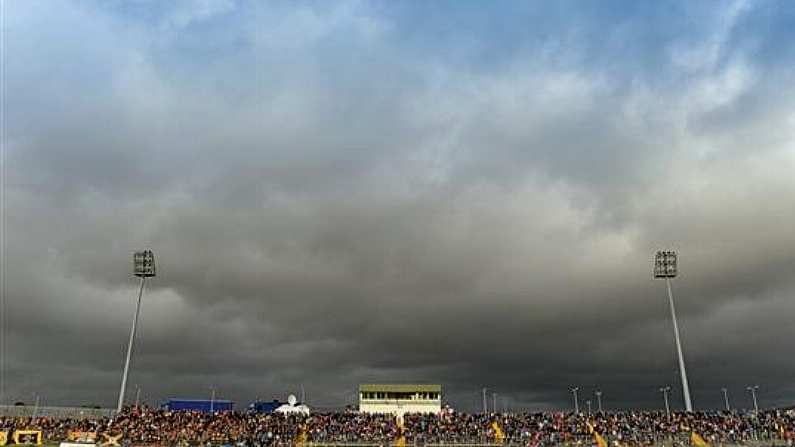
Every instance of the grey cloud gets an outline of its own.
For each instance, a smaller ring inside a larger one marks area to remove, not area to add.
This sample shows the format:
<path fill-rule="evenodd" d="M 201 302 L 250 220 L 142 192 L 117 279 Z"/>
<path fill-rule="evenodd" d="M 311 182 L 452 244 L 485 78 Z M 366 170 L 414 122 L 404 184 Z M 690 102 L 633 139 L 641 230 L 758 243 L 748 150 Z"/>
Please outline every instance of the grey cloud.
<path fill-rule="evenodd" d="M 675 284 L 696 402 L 700 408 L 721 404 L 720 386 L 740 391 L 745 382 L 765 382 L 770 405 L 788 403 L 793 362 L 780 354 L 786 347 L 795 246 L 790 239 L 793 160 L 787 126 L 792 98 L 774 92 L 792 80 L 742 59 L 668 84 L 652 78 L 625 85 L 586 65 L 565 68 L 523 61 L 498 73 L 461 73 L 441 62 L 421 64 L 389 40 L 399 31 L 367 8 L 347 5 L 328 17 L 309 11 L 292 14 L 287 22 L 314 25 L 308 36 L 285 25 L 270 40 L 245 27 L 239 54 L 261 54 L 254 62 L 229 56 L 193 78 L 162 59 L 198 20 L 207 25 L 237 11 L 178 20 L 186 30 L 148 29 L 145 24 L 88 8 L 74 22 L 92 21 L 91 34 L 103 37 L 110 24 L 125 23 L 127 34 L 103 50 L 52 42 L 51 32 L 41 32 L 51 54 L 126 55 L 95 63 L 107 70 L 97 81 L 50 76 L 59 89 L 70 86 L 69 96 L 32 88 L 24 71 L 9 67 L 9 111 L 17 113 L 9 123 L 8 236 L 8 396 L 20 399 L 39 391 L 52 403 L 114 402 L 136 285 L 129 273 L 131 251 L 144 247 L 155 249 L 160 274 L 147 288 L 131 382 L 141 384 L 150 402 L 174 395 L 202 395 L 215 385 L 234 400 L 279 396 L 305 385 L 312 401 L 329 406 L 351 401 L 350 391 L 360 382 L 421 381 L 445 383 L 451 403 L 465 409 L 478 409 L 480 387 L 495 390 L 517 408 L 560 408 L 568 404 L 568 386 L 603 389 L 614 407 L 658 406 L 657 386 L 676 383 L 676 365 L 663 285 L 649 278 L 652 251 L 667 245 L 680 250 L 683 272 Z M 296 36 L 284 67 L 257 65 L 285 57 L 278 43 Z M 50 62 L 39 56 L 26 69 L 45 79 Z M 318 48 L 342 50 L 352 41 L 361 43 L 351 55 L 319 52 Z M 44 98 L 66 113 L 42 112 Z M 356 66 L 345 58 L 374 55 Z M 758 112 L 743 120 L 746 107 Z"/>

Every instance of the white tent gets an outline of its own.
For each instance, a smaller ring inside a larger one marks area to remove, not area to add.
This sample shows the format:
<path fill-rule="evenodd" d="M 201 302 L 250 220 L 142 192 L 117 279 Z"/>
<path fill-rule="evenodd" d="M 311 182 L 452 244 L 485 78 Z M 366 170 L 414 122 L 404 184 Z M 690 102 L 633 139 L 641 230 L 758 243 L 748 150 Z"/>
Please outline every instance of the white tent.
<path fill-rule="evenodd" d="M 278 413 L 291 414 L 300 414 L 309 415 L 310 411 L 309 407 L 303 404 L 297 405 L 297 398 L 293 395 L 288 396 L 288 403 L 277 407 L 274 411 Z"/>

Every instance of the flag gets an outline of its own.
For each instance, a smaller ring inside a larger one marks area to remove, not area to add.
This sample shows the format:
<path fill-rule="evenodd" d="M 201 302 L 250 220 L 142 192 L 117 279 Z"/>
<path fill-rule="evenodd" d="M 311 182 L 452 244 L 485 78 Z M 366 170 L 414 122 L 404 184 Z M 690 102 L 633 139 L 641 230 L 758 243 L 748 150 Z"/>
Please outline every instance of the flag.
<path fill-rule="evenodd" d="M 307 441 L 308 439 L 307 427 L 306 424 L 302 424 L 300 428 L 300 431 L 295 440 L 294 445 L 294 446 L 299 447 L 303 446 Z"/>
<path fill-rule="evenodd" d="M 505 433 L 503 431 L 497 423 L 498 422 L 492 422 L 491 427 L 493 429 L 495 437 L 495 441 L 500 444 L 504 442 L 505 437 Z"/>
<path fill-rule="evenodd" d="M 405 428 L 405 422 L 403 416 L 399 413 L 396 417 L 396 426 L 398 430 L 398 435 L 394 442 L 394 447 L 406 447 L 406 439 L 404 434 Z"/>
<path fill-rule="evenodd" d="M 102 444 L 106 446 L 120 446 L 119 440 L 123 437 L 121 433 L 114 436 L 107 433 L 103 433 L 102 435 L 105 439 L 105 440 Z"/>
<path fill-rule="evenodd" d="M 586 425 L 589 433 L 593 435 L 598 447 L 608 447 L 608 445 L 606 441 L 602 435 L 595 430 L 593 426 L 590 422 L 586 421 Z"/>
<path fill-rule="evenodd" d="M 708 445 L 706 441 L 699 434 L 694 431 L 691 434 L 691 441 L 692 445 L 699 447 L 708 447 Z"/>

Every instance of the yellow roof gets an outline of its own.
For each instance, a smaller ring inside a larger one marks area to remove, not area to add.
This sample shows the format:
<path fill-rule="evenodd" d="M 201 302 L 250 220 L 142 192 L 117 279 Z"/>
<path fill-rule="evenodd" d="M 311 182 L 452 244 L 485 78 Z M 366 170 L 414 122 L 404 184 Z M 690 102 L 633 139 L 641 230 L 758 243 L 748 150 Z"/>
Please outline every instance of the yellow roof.
<path fill-rule="evenodd" d="M 439 384 L 362 384 L 358 387 L 360 392 L 440 392 L 442 391 L 442 386 Z"/>

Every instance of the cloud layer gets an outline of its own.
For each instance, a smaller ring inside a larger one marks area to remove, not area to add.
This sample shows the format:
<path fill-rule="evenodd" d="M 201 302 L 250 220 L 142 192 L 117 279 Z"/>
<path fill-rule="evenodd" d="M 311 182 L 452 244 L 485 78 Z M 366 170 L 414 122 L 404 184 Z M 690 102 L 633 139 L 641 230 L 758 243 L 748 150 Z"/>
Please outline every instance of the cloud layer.
<path fill-rule="evenodd" d="M 655 249 L 671 246 L 680 252 L 682 274 L 674 284 L 695 406 L 704 409 L 722 405 L 721 387 L 728 387 L 737 406 L 749 406 L 744 386 L 760 383 L 763 405 L 792 404 L 795 360 L 786 354 L 793 339 L 795 180 L 794 52 L 788 47 L 795 11 L 785 4 L 668 2 L 651 5 L 561 3 L 529 6 L 357 2 L 252 4 L 229 1 L 142 2 L 18 2 L 6 7 L 6 182 L 7 215 L 6 400 L 27 400 L 37 392 L 50 404 L 114 404 L 137 286 L 130 274 L 130 252 L 147 247 L 155 250 L 160 274 L 147 287 L 130 381 L 152 404 L 170 396 L 203 396 L 213 387 L 240 403 L 306 389 L 310 405 L 335 408 L 351 402 L 359 382 L 442 382 L 451 405 L 468 411 L 479 407 L 482 386 L 499 393 L 506 407 L 528 409 L 565 408 L 570 386 L 603 390 L 606 407 L 659 407 L 658 386 L 679 384 L 664 285 L 650 279 L 651 258 Z"/>

